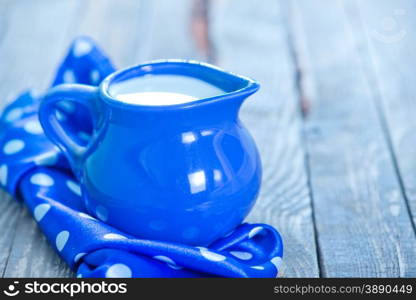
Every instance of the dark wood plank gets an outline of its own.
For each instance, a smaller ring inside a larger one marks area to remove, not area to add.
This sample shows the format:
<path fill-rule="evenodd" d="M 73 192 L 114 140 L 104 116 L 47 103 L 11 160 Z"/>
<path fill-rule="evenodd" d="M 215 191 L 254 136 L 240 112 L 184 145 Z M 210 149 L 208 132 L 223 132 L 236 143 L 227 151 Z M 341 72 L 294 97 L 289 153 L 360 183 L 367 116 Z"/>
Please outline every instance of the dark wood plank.
<path fill-rule="evenodd" d="M 416 240 L 392 157 L 383 127 L 375 103 L 374 91 L 365 75 L 360 44 L 355 38 L 344 7 L 341 1 L 328 0 L 317 2 L 298 0 L 291 1 L 292 7 L 291 13 L 293 30 L 296 40 L 296 49 L 303 74 L 303 92 L 309 104 L 306 119 L 305 132 L 308 151 L 308 161 L 314 204 L 314 210 L 321 261 L 322 275 L 329 277 L 385 277 L 416 276 L 415 253 Z"/>
<path fill-rule="evenodd" d="M 376 94 L 378 103 L 383 115 L 391 140 L 400 174 L 402 178 L 406 196 L 413 219 L 413 227 L 416 222 L 416 163 L 414 147 L 416 143 L 416 104 L 414 100 L 416 92 L 416 75 L 414 67 L 416 63 L 416 35 L 414 31 L 416 27 L 416 2 L 406 0 L 394 1 L 375 1 L 371 0 L 358 2 L 351 9 L 351 20 L 356 29 L 357 34 L 362 33 L 359 37 L 363 42 L 364 55 L 363 62 L 367 69 L 368 78 Z M 364 24 L 365 31 L 361 30 Z M 392 209 L 396 209 L 392 203 Z"/>
<path fill-rule="evenodd" d="M 222 67 L 257 79 L 262 85 L 261 90 L 244 104 L 241 113 L 241 117 L 246 126 L 253 135 L 259 147 L 263 163 L 264 175 L 260 197 L 248 219 L 252 222 L 264 222 L 274 226 L 282 233 L 285 249 L 281 277 L 315 277 L 319 275 L 311 210 L 311 199 L 308 187 L 304 148 L 302 140 L 302 119 L 299 107 L 296 79 L 297 74 L 288 42 L 284 15 L 278 1 L 242 1 L 237 4 L 232 1 L 212 1 L 209 12 L 210 37 L 215 51 L 216 63 Z"/>

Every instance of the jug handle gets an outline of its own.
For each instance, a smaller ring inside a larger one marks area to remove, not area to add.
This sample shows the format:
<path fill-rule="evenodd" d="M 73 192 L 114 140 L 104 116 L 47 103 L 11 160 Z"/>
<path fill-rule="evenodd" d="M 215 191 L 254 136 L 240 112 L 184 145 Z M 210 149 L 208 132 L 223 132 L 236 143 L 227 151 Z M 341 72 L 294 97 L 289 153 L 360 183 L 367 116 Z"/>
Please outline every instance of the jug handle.
<path fill-rule="evenodd" d="M 53 143 L 57 145 L 67 158 L 76 177 L 80 179 L 85 154 L 92 143 L 91 141 L 85 146 L 80 144 L 73 138 L 72 138 L 70 133 L 63 128 L 58 119 L 56 113 L 57 103 L 64 101 L 74 102 L 81 105 L 87 109 L 92 118 L 93 124 L 93 128 L 95 128 L 97 123 L 97 116 L 95 104 L 95 99 L 98 95 L 97 88 L 92 86 L 80 84 L 61 84 L 51 89 L 42 100 L 39 109 L 39 120 L 46 135 Z"/>

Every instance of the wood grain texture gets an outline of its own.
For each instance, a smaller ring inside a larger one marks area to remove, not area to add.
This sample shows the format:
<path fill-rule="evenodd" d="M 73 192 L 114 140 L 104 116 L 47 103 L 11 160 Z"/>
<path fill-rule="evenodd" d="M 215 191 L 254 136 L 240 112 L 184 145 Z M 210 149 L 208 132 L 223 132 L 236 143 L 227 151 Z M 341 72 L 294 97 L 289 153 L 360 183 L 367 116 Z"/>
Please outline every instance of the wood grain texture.
<path fill-rule="evenodd" d="M 257 142 L 263 159 L 264 173 L 262 190 L 258 201 L 247 221 L 269 223 L 281 231 L 285 245 L 285 253 L 282 271 L 284 277 L 331 277 L 381 277 L 416 276 L 416 241 L 414 227 L 416 212 L 416 161 L 414 157 L 416 114 L 414 74 L 416 40 L 416 4 L 410 0 L 386 0 L 260 1 L 204 0 L 157 1 L 135 0 L 46 0 L 38 1 L 16 0 L 0 0 L 0 108 L 27 87 L 41 92 L 50 84 L 56 67 L 74 36 L 91 35 L 113 59 L 118 68 L 153 59 L 172 58 L 208 60 L 225 68 L 258 79 L 262 85 L 261 91 L 247 100 L 241 112 L 241 118 Z M 47 242 L 26 209 L 4 193 L 0 191 L 0 277 L 66 277 L 74 275 Z"/>
<path fill-rule="evenodd" d="M 52 0 L 34 1 L 10 1 L 4 13 L 4 24 L 3 35 L 0 40 L 0 55 L 2 67 L 0 74 L 0 81 L 1 107 L 8 101 L 13 100 L 17 94 L 28 88 L 34 88 L 38 91 L 46 88 L 50 83 L 55 70 L 56 64 L 64 46 L 64 37 L 75 14 L 79 3 L 75 1 L 56 1 Z M 3 270 L 2 275 L 7 277 L 38 276 L 69 276 L 72 272 L 62 264 L 60 259 L 44 239 L 39 239 L 41 233 L 23 207 L 7 197 L 3 192 L 0 198 L 1 206 L 4 206 L 0 219 L 7 224 L 0 238 L 2 241 L 0 258 L 8 256 L 1 267 Z M 51 268 L 43 268 L 43 266 L 51 266 Z"/>
<path fill-rule="evenodd" d="M 145 30 L 143 34 L 139 36 L 137 51 L 135 57 L 138 63 L 150 60 L 171 58 L 186 59 L 204 59 L 203 54 L 199 52 L 192 37 L 191 22 L 192 24 L 192 13 L 194 0 L 180 0 L 176 1 L 166 0 L 158 0 L 156 1 L 143 1 L 142 7 L 142 11 L 147 13 L 141 14 L 141 23 Z"/>
<path fill-rule="evenodd" d="M 113 61 L 117 68 L 123 68 L 138 63 L 134 58 L 140 47 L 140 40 L 142 36 L 146 35 L 147 29 L 141 20 L 149 13 L 149 9 L 146 8 L 145 1 L 139 0 L 100 0 L 99 2 L 95 0 L 84 0 L 80 9 L 79 15 L 73 20 L 74 24 L 74 30 L 67 37 L 67 46 L 76 36 L 85 35 L 92 37 L 97 43 Z"/>
<path fill-rule="evenodd" d="M 13 242 L 16 230 L 17 223 L 19 219 L 22 208 L 20 203 L 17 202 L 4 192 L 0 190 L 0 226 L 1 230 L 0 241 L 0 277 L 3 277 L 5 272 L 6 266 L 7 265 Z"/>
<path fill-rule="evenodd" d="M 65 262 L 59 257 L 48 242 L 43 234 L 39 229 L 26 207 L 21 210 L 21 213 L 15 232 L 11 251 L 3 277 L 30 277 L 34 278 L 51 277 L 72 277 L 73 273 L 67 266 Z"/>
<path fill-rule="evenodd" d="M 296 67 L 291 56 L 283 13 L 278 1 L 239 1 L 237 6 L 235 1 L 212 1 L 209 11 L 210 37 L 215 50 L 216 64 L 229 70 L 255 78 L 261 85 L 260 91 L 246 101 L 241 112 L 242 121 L 253 135 L 258 145 L 261 154 L 263 166 L 263 181 L 260 196 L 248 219 L 251 222 L 264 222 L 276 227 L 283 236 L 285 250 L 281 277 L 315 277 L 319 275 L 311 210 L 311 200 L 308 187 L 304 148 L 302 141 L 302 119 L 299 107 L 296 79 Z"/>
<path fill-rule="evenodd" d="M 9 40 L 4 40 L 0 49 L 13 60 L 8 62 L 11 68 L 13 63 L 14 72 L 9 80 L 11 85 L 4 85 L 0 86 L 10 92 L 15 93 L 29 86 L 45 89 L 51 81 L 55 69 L 65 54 L 71 41 L 78 35 L 88 35 L 94 38 L 111 56 L 118 65 L 125 66 L 134 62 L 133 56 L 137 41 L 135 35 L 139 36 L 138 21 L 140 15 L 139 6 L 141 1 L 127 0 L 118 1 L 124 5 L 116 5 L 113 0 L 100 1 L 99 5 L 94 1 L 63 1 L 38 1 L 32 6 L 35 1 L 16 1 L 17 8 L 9 7 L 18 11 L 9 13 Z M 20 214 L 17 227 L 4 273 L 5 277 L 65 277 L 74 275 L 58 256 L 45 239 L 28 212 L 24 209 Z M 29 21 L 36 22 L 37 26 L 32 26 L 30 34 L 26 37 Z M 17 78 L 23 74 L 27 74 L 27 80 L 20 82 Z M 2 72 L 0 76 L 8 76 L 8 72 Z M 22 15 L 26 11 L 30 16 Z M 32 21 L 30 17 L 37 19 Z M 14 218 L 12 214 L 8 218 Z"/>
<path fill-rule="evenodd" d="M 350 17 L 353 25 L 356 29 L 357 35 L 362 42 L 363 56 L 362 54 L 363 63 L 366 67 L 368 79 L 371 83 L 376 95 L 380 110 L 384 117 L 402 180 L 406 196 L 413 219 L 413 227 L 416 222 L 416 155 L 414 150 L 416 143 L 416 103 L 415 99 L 416 91 L 416 74 L 414 66 L 416 65 L 416 35 L 415 31 L 416 25 L 416 2 L 407 0 L 393 1 L 357 1 L 352 5 Z"/>
<path fill-rule="evenodd" d="M 309 102 L 309 111 L 306 117 L 305 132 L 307 145 L 316 224 L 321 260 L 322 275 L 329 277 L 385 277 L 416 276 L 415 253 L 416 240 L 401 188 L 399 179 L 375 102 L 373 88 L 366 79 L 365 70 L 360 58 L 362 53 L 355 38 L 342 2 L 330 0 L 315 2 L 304 0 L 291 1 L 292 7 L 291 11 L 293 34 L 296 38 L 296 49 L 303 72 L 303 91 Z"/>
<path fill-rule="evenodd" d="M 13 69 L 12 73 L 0 72 L 0 77 L 5 83 L 0 85 L 0 92 L 10 95 L 9 101 L 21 90 L 30 87 L 35 87 L 41 91 L 50 83 L 56 67 L 65 54 L 70 42 L 78 35 L 92 36 L 120 68 L 139 63 L 145 60 L 157 58 L 192 58 L 201 57 L 195 50 L 189 28 L 192 4 L 190 0 L 175 1 L 175 6 L 171 1 L 101 0 L 98 5 L 96 0 L 82 1 L 59 1 L 47 0 L 34 2 L 19 0 L 10 5 L 0 7 L 7 16 L 7 31 L 6 38 L 0 41 L 0 57 L 6 57 L 6 69 Z M 74 275 L 57 255 L 45 239 L 26 209 L 3 194 L 1 198 L 0 207 L 4 207 L 4 213 L 0 217 L 0 225 L 4 225 L 0 242 L 0 272 L 6 277 L 66 277 Z M 26 32 L 31 21 L 37 24 L 31 27 L 30 35 Z M 161 25 L 157 19 L 166 20 Z"/>
<path fill-rule="evenodd" d="M 10 253 L 16 229 L 16 225 L 18 221 L 21 211 L 21 204 L 17 202 L 4 192 L 5 191 L 0 190 L 0 226 L 1 230 L 0 241 L 0 277 L 3 277 Z M 0 46 L 2 41 L 6 39 L 10 14 L 13 10 L 11 1 L 0 1 L 0 15 L 2 16 L 0 19 Z M 0 109 L 2 108 L 6 98 L 5 94 L 4 94 L 5 90 L 0 83 L 0 91 L 3 95 L 0 99 Z M 3 66 L 4 60 L 2 58 L 1 53 L 5 53 L 3 48 L 3 52 L 0 50 L 0 61 Z M 0 72 L 0 75 L 4 72 Z"/>

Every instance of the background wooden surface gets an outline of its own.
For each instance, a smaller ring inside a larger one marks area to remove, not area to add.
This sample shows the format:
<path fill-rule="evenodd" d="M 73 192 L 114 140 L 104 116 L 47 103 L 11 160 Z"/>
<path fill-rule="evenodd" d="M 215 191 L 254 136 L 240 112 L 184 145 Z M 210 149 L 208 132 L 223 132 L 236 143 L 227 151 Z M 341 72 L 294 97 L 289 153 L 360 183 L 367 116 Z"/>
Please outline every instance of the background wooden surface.
<path fill-rule="evenodd" d="M 245 103 L 240 116 L 258 143 L 264 165 L 264 178 L 260 197 L 247 221 L 270 223 L 281 232 L 286 246 L 281 277 L 416 277 L 416 239 L 415 235 L 416 209 L 416 73 L 416 2 L 409 0 L 261 0 L 154 0 L 0 0 L 0 104 L 1 108 L 24 89 L 33 88 L 41 94 L 51 82 L 55 68 L 63 57 L 71 40 L 80 34 L 92 36 L 111 57 L 119 68 L 157 58 L 189 58 L 208 61 L 235 72 L 250 76 L 260 81 L 263 89 Z M 1 191 L 0 196 L 0 275 L 7 277 L 65 277 L 74 275 L 48 245 L 25 208 Z"/>

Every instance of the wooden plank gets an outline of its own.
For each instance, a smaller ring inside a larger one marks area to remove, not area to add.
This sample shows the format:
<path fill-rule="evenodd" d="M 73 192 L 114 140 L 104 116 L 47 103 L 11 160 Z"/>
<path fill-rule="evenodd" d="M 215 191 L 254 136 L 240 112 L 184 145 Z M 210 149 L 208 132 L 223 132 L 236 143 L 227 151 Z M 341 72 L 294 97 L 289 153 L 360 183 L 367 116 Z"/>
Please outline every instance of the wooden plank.
<path fill-rule="evenodd" d="M 0 55 L 2 67 L 0 74 L 0 92 L 3 96 L 1 100 L 0 105 L 2 107 L 2 103 L 12 100 L 23 90 L 30 88 L 40 91 L 46 88 L 50 83 L 51 79 L 54 74 L 57 61 L 62 54 L 62 48 L 64 44 L 64 38 L 68 29 L 69 22 L 75 17 L 74 13 L 79 3 L 76 1 L 65 0 L 61 1 L 47 0 L 40 1 L 30 1 L 18 0 L 10 2 L 9 7 L 4 19 L 6 23 L 4 35 L 0 41 Z"/>
<path fill-rule="evenodd" d="M 0 2 L 0 14 L 2 17 L 0 20 L 0 43 L 1 41 L 5 35 L 7 30 L 8 20 L 9 12 L 11 11 L 10 7 L 12 3 L 12 0 L 4 0 Z"/>
<path fill-rule="evenodd" d="M 76 36 L 85 35 L 92 37 L 98 44 L 111 58 L 117 68 L 123 68 L 136 63 L 135 56 L 140 46 L 140 39 L 148 35 L 148 29 L 142 20 L 149 12 L 144 3 L 149 1 L 135 0 L 101 0 L 98 2 L 94 0 L 82 1 L 82 5 L 80 13 L 81 15 L 76 18 L 74 26 L 74 31 L 67 35 L 67 41 L 68 45 Z"/>
<path fill-rule="evenodd" d="M 16 230 L 17 223 L 19 219 L 21 210 L 21 205 L 4 192 L 0 190 L 0 226 L 1 230 L 0 241 L 0 277 L 4 276 L 6 265 L 8 261 L 12 246 Z"/>
<path fill-rule="evenodd" d="M 11 197 L 1 190 L 0 193 L 0 211 L 2 212 L 0 215 L 0 228 L 2 228 L 2 233 L 0 236 L 0 276 L 2 276 L 4 272 L 6 264 L 8 259 L 12 244 L 17 221 L 20 215 L 21 205 L 12 199 Z M 0 4 L 0 15 L 4 16 L 8 16 L 10 11 L 12 10 L 11 5 L 11 1 L 2 1 Z M 0 41 L 2 41 L 5 37 L 8 25 L 8 21 L 7 17 L 2 17 L 0 20 Z M 1 101 L 4 101 L 5 97 L 2 97 L 0 100 Z M 0 110 L 2 106 L 0 102 Z M 1 62 L 1 55 L 0 60 Z"/>
<path fill-rule="evenodd" d="M 414 99 L 416 92 L 416 74 L 414 68 L 416 64 L 416 36 L 414 32 L 416 25 L 416 2 L 407 0 L 391 1 L 369 1 L 358 2 L 351 9 L 356 13 L 350 14 L 353 25 L 356 29 L 357 34 L 362 33 L 359 37 L 363 41 L 364 57 L 363 62 L 366 66 L 368 79 L 371 83 L 376 94 L 379 107 L 382 111 L 391 140 L 400 174 L 404 185 L 406 199 L 413 218 L 413 228 L 416 221 L 416 163 L 414 147 L 416 143 L 416 103 Z M 363 32 L 362 25 L 366 28 Z M 358 5 L 360 13 L 357 13 Z"/>
<path fill-rule="evenodd" d="M 137 63 L 150 60 L 174 58 L 179 59 L 203 59 L 203 54 L 199 52 L 192 38 L 192 32 L 191 28 L 192 20 L 192 15 L 194 0 L 181 0 L 177 1 L 163 0 L 155 1 L 143 1 L 142 8 L 147 14 L 142 14 L 141 21 L 142 26 L 146 28 L 148 34 L 139 37 L 136 56 Z"/>
<path fill-rule="evenodd" d="M 4 20 L 5 24 L 3 36 L 0 41 L 0 54 L 2 66 L 0 74 L 0 91 L 2 98 L 1 107 L 24 89 L 34 87 L 38 90 L 49 85 L 58 58 L 63 44 L 63 36 L 77 7 L 77 2 L 71 1 L 61 1 L 45 0 L 41 2 L 29 1 L 15 1 L 9 2 Z M 1 197 L 2 214 L 0 218 L 0 223 L 4 225 L 0 239 L 1 252 L 0 257 L 0 268 L 2 276 L 11 277 L 28 276 L 34 272 L 34 268 L 29 274 L 25 273 L 26 269 L 16 269 L 17 265 L 22 266 L 21 261 L 16 259 L 19 250 L 30 249 L 37 251 L 37 249 L 50 249 L 21 258 L 36 266 L 53 265 L 59 261 L 58 257 L 45 241 L 33 239 L 32 232 L 27 233 L 28 223 L 32 221 L 27 215 L 20 204 L 16 203 L 2 193 Z M 53 276 L 69 275 L 70 271 L 66 268 L 61 268 L 59 272 L 49 272 L 42 267 L 37 270 L 39 276 L 44 272 Z M 38 236 L 40 233 L 36 226 L 32 226 Z"/>
<path fill-rule="evenodd" d="M 73 275 L 72 271 L 68 268 L 66 264 L 55 252 L 47 241 L 45 237 L 36 224 L 26 207 L 21 211 L 21 215 L 14 235 L 13 246 L 9 257 L 4 275 L 4 277 L 30 277 L 34 278 L 51 277 L 72 277 Z"/>
<path fill-rule="evenodd" d="M 308 187 L 304 148 L 302 141 L 302 119 L 299 107 L 296 78 L 297 74 L 288 42 L 283 11 L 277 1 L 247 1 L 236 3 L 232 1 L 212 1 L 209 11 L 210 37 L 215 51 L 216 63 L 222 67 L 257 79 L 261 84 L 261 90 L 244 104 L 241 113 L 241 118 L 257 142 L 263 162 L 263 180 L 261 194 L 247 221 L 254 222 L 265 222 L 275 227 L 282 233 L 285 249 L 282 271 L 284 277 L 315 277 L 319 275 L 311 209 L 311 199 Z"/>
<path fill-rule="evenodd" d="M 138 26 L 141 13 L 139 9 L 141 2 L 133 0 L 120 0 L 116 6 L 114 0 L 101 0 L 98 6 L 96 2 L 90 0 L 76 3 L 68 7 L 68 1 L 60 2 L 61 6 L 51 9 L 48 1 L 42 2 L 43 6 L 38 7 L 36 12 L 39 19 L 53 20 L 53 24 L 56 23 L 60 26 L 52 26 L 43 20 L 42 27 L 32 29 L 30 43 L 37 47 L 51 44 L 45 43 L 46 39 L 55 39 L 59 34 L 61 42 L 53 45 L 54 56 L 45 55 L 42 60 L 33 63 L 33 68 L 42 69 L 38 71 L 34 84 L 51 83 L 51 76 L 46 75 L 53 73 L 60 60 L 66 53 L 67 48 L 72 40 L 79 35 L 88 35 L 95 39 L 99 44 L 119 65 L 124 66 L 133 63 L 137 39 L 135 35 L 139 36 L 143 33 Z M 74 275 L 66 265 L 56 254 L 44 238 L 29 214 L 25 209 L 21 216 L 4 276 L 9 277 L 65 277 Z M 70 7 L 73 11 L 66 20 L 61 20 L 61 13 L 70 13 Z M 29 49 L 34 47 L 27 47 L 26 53 L 21 53 L 22 56 L 30 56 Z M 49 66 L 46 73 L 45 65 Z"/>
<path fill-rule="evenodd" d="M 365 75 L 364 67 L 361 61 L 362 53 L 360 42 L 355 40 L 345 9 L 340 1 L 327 0 L 318 2 L 303 0 L 290 1 L 292 5 L 293 31 L 296 37 L 296 49 L 304 76 L 304 93 L 309 102 L 309 110 L 306 116 L 305 134 L 307 143 L 311 184 L 314 201 L 314 210 L 323 277 L 385 277 L 416 276 L 415 251 L 416 241 L 410 218 L 406 211 L 406 204 L 383 127 L 374 100 L 374 92 Z"/>
<path fill-rule="evenodd" d="M 30 43 L 26 50 L 21 50 L 20 56 L 27 56 L 31 47 L 39 47 L 38 41 L 45 41 L 46 35 L 50 38 L 57 32 L 62 31 L 61 43 L 54 47 L 54 56 L 46 58 L 52 74 L 59 60 L 65 54 L 66 48 L 74 37 L 80 34 L 92 36 L 111 57 L 117 66 L 124 67 L 147 59 L 167 57 L 194 58 L 198 56 L 191 48 L 193 44 L 184 18 L 190 18 L 191 0 L 175 1 L 176 7 L 166 0 L 158 1 L 145 1 L 125 0 L 117 1 L 117 6 L 113 0 L 101 0 L 98 6 L 96 1 L 88 0 L 77 6 L 74 13 L 78 17 L 70 18 L 66 24 L 67 29 L 54 28 L 52 34 L 50 29 L 51 25 L 47 23 L 43 24 L 42 31 L 36 27 L 32 29 Z M 45 240 L 28 213 L 24 209 L 16 233 L 16 237 L 8 262 L 5 277 L 22 277 L 26 276 L 43 277 L 58 277 L 71 275 L 70 271 L 63 262 L 59 259 Z M 30 78 L 34 84 L 50 82 L 50 77 L 46 80 L 48 72 L 43 73 L 45 66 L 43 59 L 33 63 L 33 68 L 43 68 L 37 73 L 40 78 Z M 55 19 L 59 17 L 59 13 L 62 9 L 55 8 L 52 13 L 48 12 L 50 18 Z M 39 7 L 36 12 L 40 20 L 46 12 L 45 7 Z M 174 45 L 170 45 L 172 37 L 166 35 L 174 35 L 180 43 Z M 153 18 L 165 20 L 162 27 Z M 23 68 L 18 65 L 19 71 L 15 72 L 16 76 L 21 75 Z M 146 23 L 151 21 L 147 16 L 152 16 L 152 25 L 149 29 Z M 3 51 L 10 55 L 9 51 L 13 50 L 4 46 Z M 13 22 L 18 22 L 15 18 L 23 16 L 10 16 Z M 143 45 L 143 41 L 150 41 L 150 45 Z M 15 78 L 9 82 L 16 82 Z M 68 13 L 68 7 L 64 12 Z M 175 13 L 172 17 L 172 9 Z M 13 91 L 18 89 L 13 87 Z"/>

